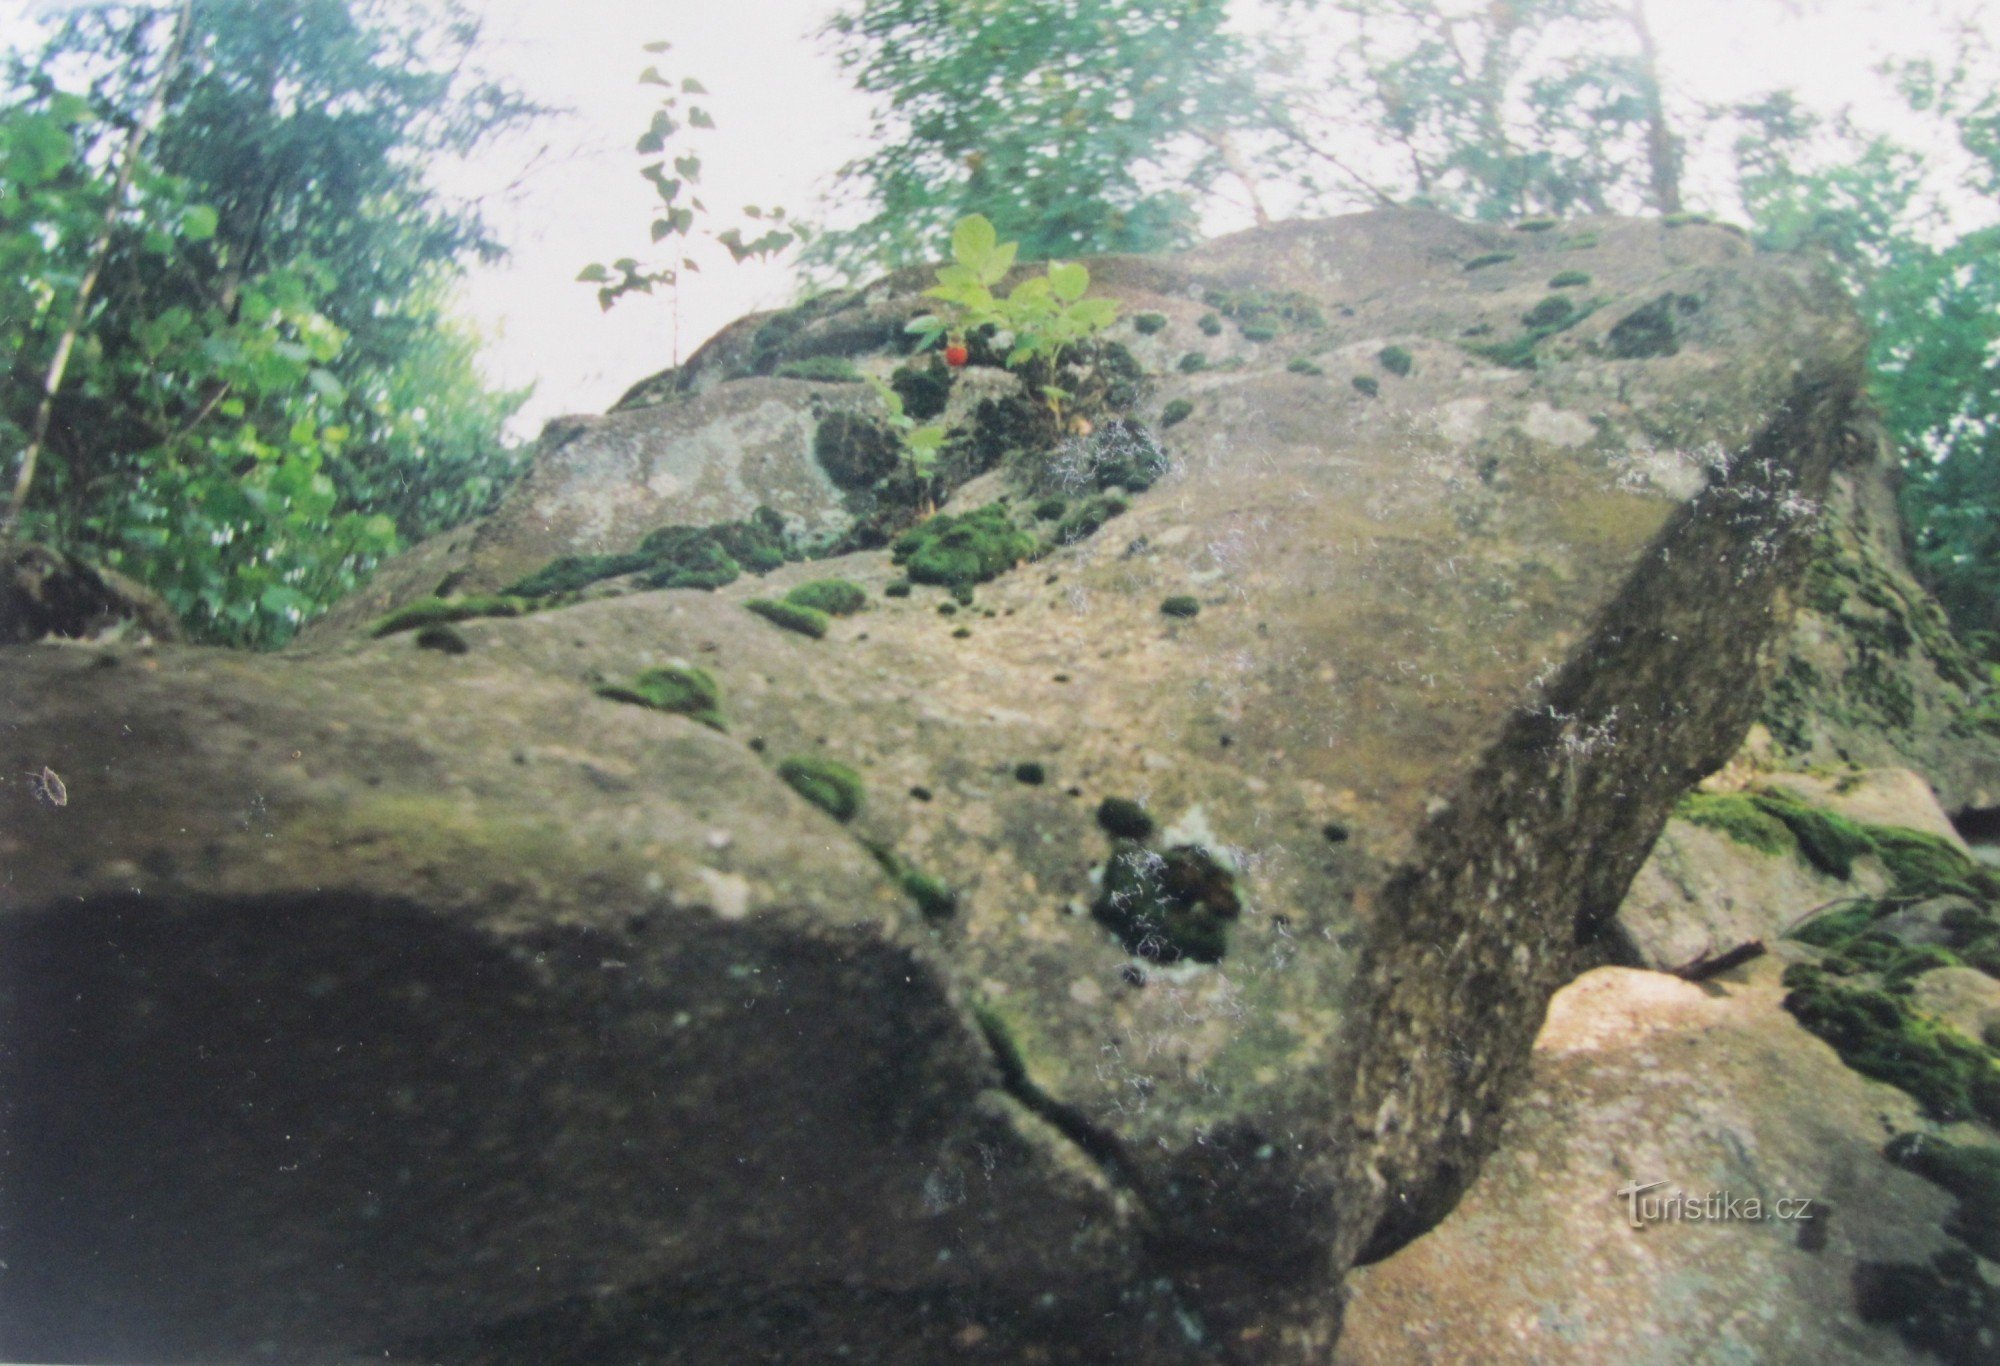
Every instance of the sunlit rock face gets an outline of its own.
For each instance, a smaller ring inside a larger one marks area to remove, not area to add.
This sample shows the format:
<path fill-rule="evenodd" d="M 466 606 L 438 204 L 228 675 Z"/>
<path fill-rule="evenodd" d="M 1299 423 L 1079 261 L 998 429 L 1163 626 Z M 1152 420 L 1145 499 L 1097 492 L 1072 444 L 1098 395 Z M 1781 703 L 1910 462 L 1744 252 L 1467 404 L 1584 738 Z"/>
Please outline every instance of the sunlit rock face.
<path fill-rule="evenodd" d="M 286 656 L 11 647 L 5 770 L 61 772 L 71 797 L 59 810 L 9 782 L 0 918 L 10 1275 L 0 1285 L 0 1354 L 242 1355 L 267 1343 L 460 1359 L 812 1360 L 1323 1361 L 1349 1263 L 1387 1253 L 1445 1215 L 1490 1148 L 1549 999 L 1617 905 L 1681 791 L 1732 753 L 1755 714 L 1858 391 L 1861 335 L 1825 281 L 1720 229 L 1605 220 L 1535 234 L 1385 212 L 1243 234 L 1178 257 L 1091 263 L 1144 377 L 1131 415 L 1155 430 L 1169 468 L 1121 514 L 953 601 L 869 549 L 700 590 L 614 591 L 524 616 L 459 622 L 460 654 L 327 624 Z M 923 280 L 904 276 L 789 322 L 751 318 L 617 413 L 558 440 L 493 517 L 386 570 L 369 613 L 437 591 L 504 589 L 558 556 L 619 554 L 654 525 L 740 519 L 767 505 L 802 535 L 860 519 L 813 453 L 820 418 L 870 401 L 857 385 L 777 377 L 785 361 L 829 354 L 886 375 Z M 679 662 L 713 676 L 724 728 L 598 696 L 592 686 Z M 866 588 L 870 606 L 811 639 L 743 607 L 834 575 Z M 802 754 L 852 768 L 865 800 L 845 824 L 798 796 L 776 770 Z M 944 511 L 1024 502 L 1009 464 L 959 487 Z M 1089 463 L 1081 437 L 1043 477 Z"/>

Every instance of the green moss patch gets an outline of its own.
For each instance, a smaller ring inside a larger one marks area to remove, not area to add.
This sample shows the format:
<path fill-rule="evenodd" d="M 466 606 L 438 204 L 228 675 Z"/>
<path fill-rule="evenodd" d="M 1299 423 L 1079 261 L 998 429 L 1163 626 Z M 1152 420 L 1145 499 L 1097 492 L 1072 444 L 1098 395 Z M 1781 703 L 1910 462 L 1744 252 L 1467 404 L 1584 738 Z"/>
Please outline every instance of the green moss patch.
<path fill-rule="evenodd" d="M 391 612 L 376 621 L 370 629 L 370 635 L 380 638 L 407 630 L 483 617 L 515 617 L 533 609 L 532 605 L 513 595 L 472 595 L 452 598 L 431 597 L 417 600 Z"/>
<path fill-rule="evenodd" d="M 1230 290 L 1211 288 L 1205 292 L 1205 301 L 1220 315 L 1237 323 L 1243 335 L 1251 341 L 1267 341 L 1274 338 L 1280 328 L 1315 329 L 1326 326 L 1323 312 L 1316 300 L 1295 291 L 1269 291 L 1257 289 Z"/>
<path fill-rule="evenodd" d="M 1183 421 L 1193 413 L 1195 405 L 1189 400 L 1184 398 L 1173 400 L 1166 404 L 1161 413 L 1160 422 L 1162 428 L 1169 428 Z"/>
<path fill-rule="evenodd" d="M 951 370 L 939 356 L 933 355 L 926 366 L 907 365 L 896 370 L 889 379 L 890 386 L 903 400 L 905 414 L 919 423 L 926 422 L 944 413 L 948 405 L 953 376 Z"/>
<path fill-rule="evenodd" d="M 448 624 L 433 624 L 419 629 L 414 641 L 418 647 L 452 655 L 463 655 L 469 652 L 470 647 L 464 636 Z"/>
<path fill-rule="evenodd" d="M 864 789 L 860 777 L 852 769 L 828 759 L 808 756 L 794 756 L 781 762 L 777 770 L 779 776 L 801 796 L 840 822 L 852 821 L 863 805 Z"/>
<path fill-rule="evenodd" d="M 1025 785 L 1040 786 L 1046 782 L 1046 769 L 1041 763 L 1031 761 L 1017 764 L 1013 771 L 1015 779 Z"/>
<path fill-rule="evenodd" d="M 1131 840 L 1142 840 L 1150 837 L 1154 829 L 1154 822 L 1143 806 L 1134 800 L 1120 797 L 1108 797 L 1103 799 L 1096 811 L 1096 819 L 1101 828 L 1116 838 Z"/>
<path fill-rule="evenodd" d="M 1550 217 L 1536 217 L 1523 220 L 1514 225 L 1516 231 L 1528 233 L 1538 233 L 1550 231 L 1559 225 L 1557 219 Z"/>
<path fill-rule="evenodd" d="M 1186 959 L 1206 963 L 1218 962 L 1227 950 L 1227 926 L 1241 915 L 1241 905 L 1231 873 L 1197 846 L 1176 846 L 1161 854 L 1132 843 L 1117 849 L 1105 868 L 1100 895 L 1092 909 L 1093 916 L 1117 937 L 1128 954 L 1168 964 Z"/>
<path fill-rule="evenodd" d="M 1692 296 L 1665 294 L 1634 310 L 1615 324 L 1606 337 L 1606 350 L 1613 358 L 1626 360 L 1674 356 L 1679 350 L 1679 316 L 1698 310 L 1699 301 Z"/>
<path fill-rule="evenodd" d="M 1380 388 L 1379 382 L 1372 376 L 1354 376 L 1351 381 L 1352 387 L 1358 392 L 1368 397 L 1374 397 L 1378 396 Z"/>
<path fill-rule="evenodd" d="M 1377 360 L 1385 370 L 1400 377 L 1407 377 L 1413 369 L 1413 358 L 1407 350 L 1399 346 L 1384 347 L 1378 354 Z"/>
<path fill-rule="evenodd" d="M 1465 263 L 1461 269 L 1467 272 L 1472 272 L 1509 262 L 1515 259 L 1515 254 L 1506 252 L 1493 252 L 1476 256 Z"/>
<path fill-rule="evenodd" d="M 967 585 L 991 580 L 1034 554 L 1037 544 L 1035 537 L 1015 524 L 1003 506 L 989 505 L 961 515 L 939 514 L 904 533 L 893 543 L 892 556 L 912 581 L 946 586 Z"/>
<path fill-rule="evenodd" d="M 1168 324 L 1168 319 L 1162 314 L 1154 312 L 1136 314 L 1132 319 L 1135 330 L 1142 335 L 1154 335 L 1164 330 Z"/>
<path fill-rule="evenodd" d="M 867 604 L 867 593 L 861 586 L 845 579 L 824 579 L 806 582 L 796 586 L 786 593 L 784 600 L 793 605 L 818 611 L 833 616 L 849 616 L 861 611 Z"/>
<path fill-rule="evenodd" d="M 1785 823 L 1767 811 L 1749 796 L 1741 793 L 1709 793 L 1695 792 L 1683 797 L 1676 807 L 1674 815 L 1692 824 L 1717 830 L 1736 842 L 1766 854 L 1781 856 L 1794 852 L 1797 843 Z"/>
<path fill-rule="evenodd" d="M 1048 497 L 1037 502 L 1033 509 L 1033 517 L 1039 521 L 1057 521 L 1067 512 L 1067 504 L 1064 499 L 1057 497 Z"/>
<path fill-rule="evenodd" d="M 1074 507 L 1058 524 L 1053 535 L 1054 543 L 1060 545 L 1072 544 L 1095 534 L 1106 522 L 1130 509 L 1127 500 L 1115 494 L 1098 494 L 1085 499 Z"/>
<path fill-rule="evenodd" d="M 1856 1269 L 1854 1284 L 1857 1309 L 1862 1321 L 1894 1328 L 1910 1347 L 1935 1355 L 1949 1366 L 1988 1366 L 2000 1337 L 2000 1291 L 1988 1284 L 1973 1254 L 1956 1246 L 1936 1254 L 1930 1264 L 1863 1262 Z"/>
<path fill-rule="evenodd" d="M 948 919 L 957 911 L 958 896 L 941 881 L 924 873 L 885 845 L 865 841 L 865 846 L 883 869 L 917 908 L 926 920 L 935 923 Z"/>
<path fill-rule="evenodd" d="M 1203 315 L 1198 321 L 1198 328 L 1203 334 L 1211 337 L 1220 335 L 1223 329 L 1223 325 L 1219 315 L 1212 313 Z"/>
<path fill-rule="evenodd" d="M 1174 595 L 1161 602 L 1160 611 L 1165 615 L 1178 618 L 1193 618 L 1200 613 L 1200 603 L 1195 597 L 1188 595 Z"/>
<path fill-rule="evenodd" d="M 1268 324 L 1253 323 L 1241 326 L 1239 331 L 1245 339 L 1255 343 L 1273 342 L 1278 334 L 1277 328 Z"/>
<path fill-rule="evenodd" d="M 508 588 L 508 593 L 531 598 L 576 591 L 607 578 L 637 573 L 644 588 L 717 588 L 732 582 L 746 572 L 763 573 L 782 565 L 797 554 L 786 536 L 782 517 L 769 507 L 759 507 L 749 519 L 701 526 L 671 525 L 653 530 L 632 551 L 610 555 L 564 555 Z"/>
<path fill-rule="evenodd" d="M 1574 269 L 1568 269 L 1559 272 L 1549 280 L 1548 286 L 1553 289 L 1587 287 L 1592 283 L 1592 276 L 1586 272 Z"/>
<path fill-rule="evenodd" d="M 900 445 L 894 433 L 875 419 L 855 412 L 838 411 L 826 414 L 817 425 L 814 438 L 814 457 L 837 487 L 851 491 L 866 489 L 897 471 L 901 462 Z"/>
<path fill-rule="evenodd" d="M 1948 1231 L 1989 1258 L 2000 1262 L 2000 1149 L 1947 1142 L 1930 1135 L 1906 1133 L 1890 1143 L 1883 1154 L 1891 1162 L 1926 1178 L 1956 1196 L 1961 1201 Z"/>
<path fill-rule="evenodd" d="M 1178 368 L 1181 372 L 1189 374 L 1197 373 L 1209 368 L 1208 358 L 1200 353 L 1191 352 L 1183 355 L 1178 362 Z"/>
<path fill-rule="evenodd" d="M 1900 1088 L 1917 1100 L 1931 1118 L 1944 1122 L 1978 1118 L 2000 1124 L 2000 1062 L 1990 1050 L 1942 1024 L 1922 1016 L 1889 992 L 1865 985 L 1841 985 L 1820 967 L 1797 963 L 1785 972 L 1785 1007 L 1809 1030 L 1830 1044 L 1852 1069 Z"/>
<path fill-rule="evenodd" d="M 721 690 L 714 678 L 702 669 L 683 666 L 662 666 L 643 670 L 628 683 L 599 686 L 595 691 L 600 697 L 686 716 L 718 730 L 726 729 L 720 709 Z"/>
<path fill-rule="evenodd" d="M 819 355 L 780 363 L 773 372 L 776 377 L 829 383 L 860 383 L 863 377 L 848 360 L 837 356 Z"/>
<path fill-rule="evenodd" d="M 1568 298 L 1558 294 L 1551 294 L 1540 301 L 1522 317 L 1523 323 L 1531 328 L 1554 327 L 1568 322 L 1576 311 L 1576 305 Z"/>
<path fill-rule="evenodd" d="M 783 628 L 817 639 L 824 639 L 831 624 L 827 613 L 789 602 L 764 599 L 753 599 L 745 602 L 745 608 Z"/>
<path fill-rule="evenodd" d="M 1316 377 L 1325 375 L 1325 371 L 1318 363 L 1307 357 L 1294 357 L 1287 365 L 1287 371 L 1291 373 Z"/>

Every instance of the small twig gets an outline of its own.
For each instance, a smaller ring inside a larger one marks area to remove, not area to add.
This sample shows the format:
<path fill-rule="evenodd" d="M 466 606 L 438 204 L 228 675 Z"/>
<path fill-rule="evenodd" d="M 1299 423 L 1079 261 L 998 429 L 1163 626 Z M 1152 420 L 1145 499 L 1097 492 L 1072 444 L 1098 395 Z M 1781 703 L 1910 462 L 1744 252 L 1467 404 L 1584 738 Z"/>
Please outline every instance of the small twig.
<path fill-rule="evenodd" d="M 1762 956 L 1768 951 L 1762 940 L 1750 940 L 1714 957 L 1703 955 L 1686 964 L 1668 970 L 1671 975 L 1690 982 L 1701 982 Z"/>

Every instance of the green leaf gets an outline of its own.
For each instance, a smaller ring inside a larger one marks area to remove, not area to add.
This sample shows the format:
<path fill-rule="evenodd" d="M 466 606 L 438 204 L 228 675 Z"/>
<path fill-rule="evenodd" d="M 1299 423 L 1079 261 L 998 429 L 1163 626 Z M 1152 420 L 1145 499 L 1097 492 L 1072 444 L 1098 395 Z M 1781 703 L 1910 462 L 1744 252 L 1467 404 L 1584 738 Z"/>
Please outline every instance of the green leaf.
<path fill-rule="evenodd" d="M 709 93 L 699 81 L 692 77 L 682 79 L 681 88 L 684 93 L 705 95 Z"/>
<path fill-rule="evenodd" d="M 672 89 L 672 82 L 662 74 L 656 66 L 648 66 L 642 73 L 638 80 L 640 84 L 660 86 Z"/>
<path fill-rule="evenodd" d="M 218 213 L 213 207 L 198 204 L 189 206 L 183 210 L 180 224 L 182 235 L 190 241 L 205 241 L 214 237 L 218 226 Z"/>
<path fill-rule="evenodd" d="M 1090 279 L 1088 269 L 1079 263 L 1055 263 L 1048 267 L 1047 276 L 1051 290 L 1056 298 L 1066 303 L 1080 299 L 1088 289 Z"/>
<path fill-rule="evenodd" d="M 1065 311 L 1065 316 L 1089 332 L 1099 331 L 1116 321 L 1118 314 L 1118 305 L 1114 300 L 1103 298 L 1080 299 Z"/>
<path fill-rule="evenodd" d="M 671 49 L 672 45 L 671 41 L 661 40 L 644 44 L 642 50 L 648 53 L 656 54 L 663 53 Z"/>
<path fill-rule="evenodd" d="M 694 107 L 689 110 L 689 122 L 692 127 L 703 129 L 712 129 L 716 126 L 707 111 L 699 107 Z"/>
<path fill-rule="evenodd" d="M 602 283 L 608 281 L 610 276 L 605 266 L 601 264 L 591 264 L 583 269 L 576 278 L 578 282 L 595 283 Z"/>
<path fill-rule="evenodd" d="M 953 230 L 952 243 L 953 256 L 958 263 L 977 271 L 987 262 L 997 244 L 997 233 L 991 221 L 981 214 L 974 214 L 959 221 Z"/>

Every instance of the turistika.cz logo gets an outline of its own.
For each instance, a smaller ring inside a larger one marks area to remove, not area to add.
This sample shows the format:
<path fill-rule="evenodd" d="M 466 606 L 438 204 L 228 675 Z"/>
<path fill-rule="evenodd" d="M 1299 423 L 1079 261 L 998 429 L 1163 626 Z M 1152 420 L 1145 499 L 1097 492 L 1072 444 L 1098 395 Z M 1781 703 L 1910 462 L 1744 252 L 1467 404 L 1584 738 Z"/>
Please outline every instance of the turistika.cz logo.
<path fill-rule="evenodd" d="M 1808 1198 L 1782 1197 L 1774 1199 L 1718 1191 L 1696 1194 L 1677 1189 L 1665 1192 L 1666 1180 L 1630 1184 L 1619 1189 L 1616 1196 L 1624 1202 L 1627 1222 L 1634 1230 L 1658 1223 L 1708 1223 L 1784 1221 L 1801 1222 L 1813 1220 L 1815 1202 Z"/>

